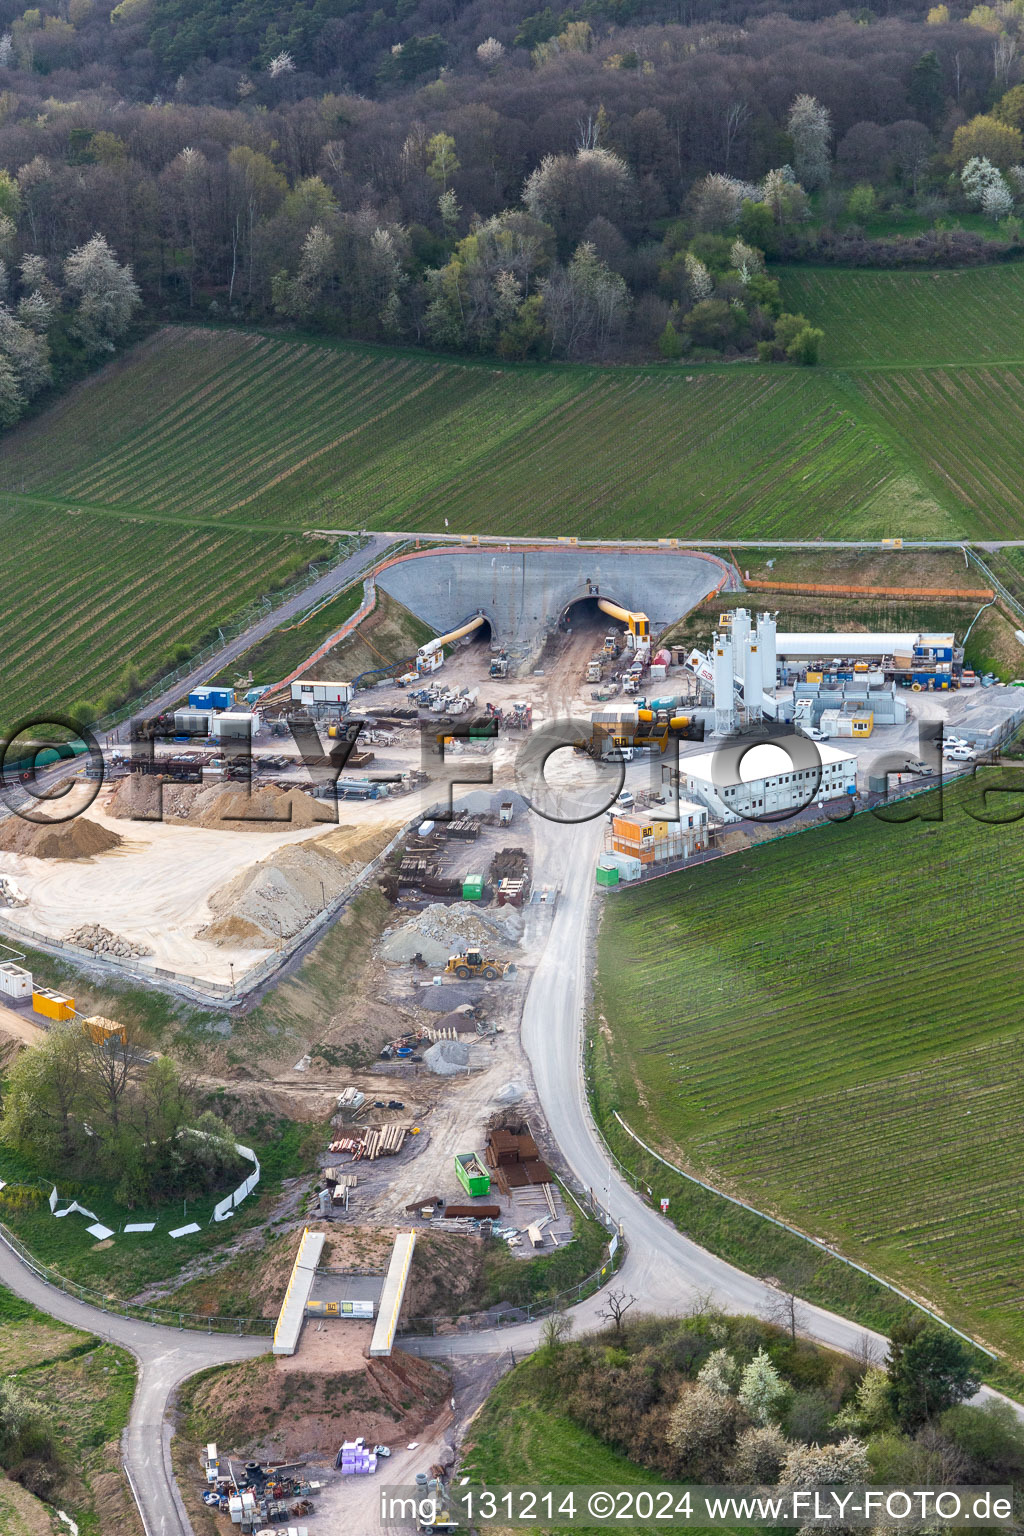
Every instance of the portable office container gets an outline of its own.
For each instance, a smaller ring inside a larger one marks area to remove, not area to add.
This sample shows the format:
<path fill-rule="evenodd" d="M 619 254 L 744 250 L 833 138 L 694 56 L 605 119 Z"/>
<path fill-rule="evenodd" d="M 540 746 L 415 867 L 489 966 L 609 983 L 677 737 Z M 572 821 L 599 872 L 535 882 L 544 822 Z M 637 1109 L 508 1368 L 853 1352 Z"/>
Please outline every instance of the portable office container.
<path fill-rule="evenodd" d="M 191 736 L 205 736 L 209 734 L 211 715 L 207 710 L 190 708 L 186 710 L 174 711 L 174 727 L 176 732 L 187 734 Z"/>
<path fill-rule="evenodd" d="M 257 723 L 254 715 L 247 712 L 225 712 L 212 717 L 212 735 L 218 738 L 246 738 L 256 733 Z"/>
<path fill-rule="evenodd" d="M 230 709 L 234 703 L 234 694 L 233 689 L 226 687 L 203 686 L 190 691 L 188 702 L 191 708 L 204 709 Z"/>
<path fill-rule="evenodd" d="M 17 999 L 31 998 L 33 991 L 32 972 L 11 962 L 2 962 L 0 966 L 0 995 Z"/>

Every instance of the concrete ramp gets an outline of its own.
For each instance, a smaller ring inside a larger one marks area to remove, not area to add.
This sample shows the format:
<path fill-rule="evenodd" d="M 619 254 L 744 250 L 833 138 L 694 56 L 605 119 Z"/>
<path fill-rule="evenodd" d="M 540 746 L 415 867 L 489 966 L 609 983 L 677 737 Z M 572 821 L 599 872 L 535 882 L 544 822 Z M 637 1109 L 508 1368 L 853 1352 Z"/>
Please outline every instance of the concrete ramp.
<path fill-rule="evenodd" d="M 641 550 L 575 547 L 547 548 L 488 545 L 451 547 L 398 558 L 377 573 L 376 584 L 441 634 L 465 624 L 468 615 L 481 615 L 489 621 L 493 640 L 506 649 L 515 669 L 524 671 L 531 665 L 571 604 L 589 598 L 603 598 L 629 612 L 648 614 L 654 635 L 689 612 L 707 595 L 724 587 L 733 571 L 728 563 L 711 554 L 666 548 Z"/>
<path fill-rule="evenodd" d="M 370 1357 L 391 1356 L 416 1241 L 416 1233 L 411 1231 L 397 1234 L 379 1305 L 379 1309 L 369 1350 Z"/>
<path fill-rule="evenodd" d="M 281 1307 L 273 1338 L 272 1353 L 276 1355 L 294 1355 L 297 1349 L 306 1308 L 325 1241 L 325 1234 L 304 1229 L 284 1300 Z"/>

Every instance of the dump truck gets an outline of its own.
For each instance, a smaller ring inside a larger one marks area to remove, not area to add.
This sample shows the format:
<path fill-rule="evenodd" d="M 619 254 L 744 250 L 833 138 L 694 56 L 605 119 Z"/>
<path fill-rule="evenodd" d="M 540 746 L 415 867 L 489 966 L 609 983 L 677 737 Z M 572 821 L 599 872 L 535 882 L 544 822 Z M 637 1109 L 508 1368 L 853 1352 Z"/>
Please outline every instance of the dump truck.
<path fill-rule="evenodd" d="M 514 813 L 514 802 L 510 800 L 501 802 L 499 810 L 499 826 L 506 827 L 512 824 Z"/>
<path fill-rule="evenodd" d="M 596 656 L 589 661 L 587 669 L 586 680 L 589 683 L 599 683 L 602 679 L 602 662 L 601 657 Z"/>
<path fill-rule="evenodd" d="M 481 977 L 487 980 L 502 978 L 514 973 L 515 967 L 512 962 L 506 962 L 490 957 L 485 957 L 480 949 L 469 949 L 465 952 L 450 956 L 445 967 L 445 974 L 453 974 L 463 980 L 472 977 Z"/>

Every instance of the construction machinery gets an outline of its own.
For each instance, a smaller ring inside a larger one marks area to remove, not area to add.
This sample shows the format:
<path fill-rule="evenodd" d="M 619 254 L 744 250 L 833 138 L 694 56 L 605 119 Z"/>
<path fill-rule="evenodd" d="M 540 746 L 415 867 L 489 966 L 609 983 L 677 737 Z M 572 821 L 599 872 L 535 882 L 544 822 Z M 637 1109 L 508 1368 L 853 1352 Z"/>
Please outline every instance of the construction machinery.
<path fill-rule="evenodd" d="M 468 949 L 464 952 L 450 956 L 445 967 L 445 974 L 453 974 L 462 980 L 474 977 L 491 980 L 507 977 L 515 972 L 514 963 L 501 961 L 492 957 L 486 957 L 480 949 Z"/>
<path fill-rule="evenodd" d="M 492 658 L 489 669 L 489 677 L 494 678 L 503 679 L 507 677 L 508 673 L 508 660 L 506 655 L 503 653 L 498 656 Z"/>
<path fill-rule="evenodd" d="M 649 617 L 645 614 L 628 610 L 604 597 L 598 597 L 598 607 L 603 613 L 627 625 L 630 645 L 636 648 L 645 640 L 649 643 L 651 634 Z"/>

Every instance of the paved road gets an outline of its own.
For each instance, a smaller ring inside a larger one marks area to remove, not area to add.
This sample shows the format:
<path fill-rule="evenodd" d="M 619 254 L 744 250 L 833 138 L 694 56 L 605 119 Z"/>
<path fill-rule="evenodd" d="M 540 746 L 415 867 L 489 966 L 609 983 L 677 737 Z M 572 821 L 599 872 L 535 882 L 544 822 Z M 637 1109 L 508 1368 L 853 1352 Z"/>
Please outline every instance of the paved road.
<path fill-rule="evenodd" d="M 177 702 L 193 689 L 203 684 L 286 621 L 305 611 L 315 603 L 339 591 L 346 586 L 370 564 L 380 560 L 391 545 L 409 536 L 376 532 L 369 536 L 366 545 L 252 625 L 205 662 L 145 706 L 147 715 L 157 715 Z M 113 741 L 126 742 L 129 736 L 129 722 L 125 721 L 110 734 Z"/>
<path fill-rule="evenodd" d="M 675 541 L 679 549 L 709 549 L 719 552 L 740 548 L 763 549 L 787 548 L 800 549 L 857 549 L 878 550 L 890 547 L 881 539 L 846 540 L 836 539 L 731 538 L 727 536 L 705 539 L 678 536 Z M 986 550 L 1024 547 L 1024 539 L 982 539 L 966 535 L 960 538 L 944 539 L 902 539 L 900 547 L 905 550 L 924 549 L 942 549 L 961 550 L 966 546 Z M 665 546 L 661 539 L 623 539 L 595 539 L 577 538 L 578 547 L 649 550 Z M 430 544 L 466 544 L 468 536 L 464 534 L 420 531 L 417 536 Z M 567 547 L 556 537 L 514 537 L 512 544 L 559 548 Z M 480 534 L 471 536 L 481 545 L 508 545 L 510 541 L 505 536 Z M 340 537 L 352 530 L 314 530 Z M 409 538 L 409 533 L 395 532 L 384 536 L 392 539 Z"/>
<path fill-rule="evenodd" d="M 174 1388 L 189 1376 L 210 1366 L 253 1357 L 269 1349 L 269 1339 L 241 1338 L 154 1326 L 101 1311 L 66 1295 L 38 1278 L 0 1237 L 0 1281 L 18 1295 L 59 1320 L 107 1339 L 131 1351 L 139 1363 L 138 1382 L 124 1442 L 124 1457 L 142 1509 L 147 1536 L 192 1536 L 192 1527 L 182 1505 L 171 1472 L 169 1427 L 165 1422 L 167 1403 Z"/>

